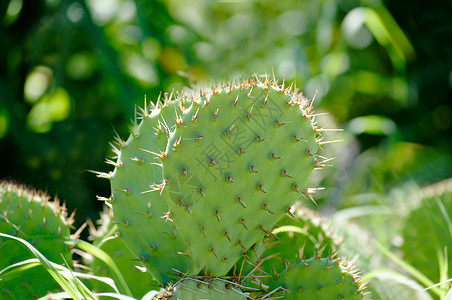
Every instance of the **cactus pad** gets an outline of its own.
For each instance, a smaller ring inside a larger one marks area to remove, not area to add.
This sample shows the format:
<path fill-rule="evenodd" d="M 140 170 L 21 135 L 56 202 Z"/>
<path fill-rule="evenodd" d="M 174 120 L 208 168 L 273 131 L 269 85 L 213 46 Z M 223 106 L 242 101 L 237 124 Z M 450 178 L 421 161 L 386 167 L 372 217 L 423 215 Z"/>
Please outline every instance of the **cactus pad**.
<path fill-rule="evenodd" d="M 66 210 L 57 201 L 51 202 L 48 196 L 40 192 L 33 191 L 9 182 L 0 182 L 0 232 L 19 237 L 30 243 L 52 262 L 64 264 L 63 258 L 70 263 L 71 259 L 70 247 L 66 243 L 70 238 L 69 226 L 72 220 L 66 218 Z M 20 277 L 0 281 L 0 299 L 30 299 L 45 295 L 49 291 L 57 291 L 60 287 L 42 266 L 37 267 L 21 272 Z M 34 257 L 24 246 L 15 241 L 7 239 L 0 239 L 0 270 L 11 265 Z"/>
<path fill-rule="evenodd" d="M 323 258 L 317 256 L 304 260 L 300 260 L 291 265 L 288 265 L 285 271 L 277 275 L 270 283 L 270 288 L 273 292 L 272 297 L 282 296 L 286 299 L 363 299 L 365 294 L 364 289 L 351 265 L 345 261 L 342 261 L 331 257 Z"/>

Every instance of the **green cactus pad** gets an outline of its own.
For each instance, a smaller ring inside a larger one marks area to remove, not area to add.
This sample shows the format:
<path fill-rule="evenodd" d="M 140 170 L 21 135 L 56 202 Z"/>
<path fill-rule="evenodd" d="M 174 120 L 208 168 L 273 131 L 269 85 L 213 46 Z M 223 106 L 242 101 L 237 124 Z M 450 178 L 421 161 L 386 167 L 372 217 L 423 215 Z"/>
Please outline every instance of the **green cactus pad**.
<path fill-rule="evenodd" d="M 356 272 L 350 264 L 345 261 L 332 258 L 322 258 L 317 256 L 304 260 L 300 260 L 291 265 L 286 266 L 286 270 L 278 275 L 275 275 L 274 279 L 270 281 L 269 285 L 273 297 L 281 296 L 285 299 L 363 299 L 365 294 L 365 290 L 357 276 Z"/>
<path fill-rule="evenodd" d="M 162 161 L 166 186 L 163 191 L 171 212 L 169 217 L 174 223 L 187 246 L 185 253 L 192 258 L 193 264 L 187 275 L 195 275 L 201 270 L 210 275 L 225 276 L 238 260 L 254 244 L 270 233 L 274 225 L 288 210 L 296 200 L 309 201 L 307 183 L 311 173 L 316 166 L 316 154 L 320 143 L 311 112 L 310 101 L 266 78 L 264 82 L 253 80 L 221 86 L 201 95 L 190 107 L 182 112 L 182 120 L 169 140 L 166 155 Z"/>
<path fill-rule="evenodd" d="M 10 182 L 0 182 L 0 232 L 19 237 L 29 242 L 47 258 L 53 262 L 62 264 L 71 262 L 70 246 L 65 242 L 70 241 L 70 232 L 69 227 L 71 220 L 66 218 L 66 209 L 60 206 L 58 202 L 50 202 L 48 196 L 40 192 L 29 190 Z M 41 266 L 21 272 L 18 277 L 0 281 L 0 299 L 31 299 L 45 295 L 50 291 L 58 291 L 59 286 L 47 271 Z M 27 248 L 15 241 L 7 239 L 0 239 L 0 270 L 14 264 L 34 257 Z"/>
<path fill-rule="evenodd" d="M 131 129 L 132 133 L 126 143 L 118 138 L 119 148 L 113 148 L 118 156 L 116 162 L 108 161 L 115 166 L 115 170 L 109 174 L 99 174 L 110 179 L 112 192 L 110 200 L 113 210 L 115 222 L 118 226 L 121 238 L 128 246 L 127 252 L 132 254 L 130 259 L 144 264 L 147 268 L 160 283 L 165 284 L 173 279 L 175 270 L 171 269 L 186 270 L 190 266 L 188 258 L 177 253 L 185 250 L 185 245 L 177 233 L 175 226 L 162 217 L 168 212 L 168 206 L 158 192 L 150 192 L 153 185 L 158 185 L 162 183 L 162 169 L 158 162 L 156 155 L 165 151 L 168 139 L 169 127 L 173 121 L 165 114 L 174 114 L 174 104 L 179 103 L 174 101 L 166 101 L 164 105 L 155 108 L 149 116 L 146 107 L 142 112 L 142 121 Z"/>
<path fill-rule="evenodd" d="M 281 272 L 285 269 L 285 264 L 292 264 L 296 262 L 299 257 L 318 255 L 324 258 L 329 257 L 333 252 L 337 250 L 338 243 L 329 230 L 326 221 L 313 211 L 299 206 L 295 205 L 291 216 L 286 215 L 277 223 L 277 227 L 273 232 L 277 238 L 271 237 L 266 239 L 255 249 L 250 250 L 242 271 L 245 277 L 252 278 Z"/>
<path fill-rule="evenodd" d="M 171 286 L 165 291 L 160 293 L 157 299 L 159 300 L 170 299 L 193 300 L 204 299 L 221 300 L 248 299 L 248 298 L 235 283 L 222 279 L 215 278 L 208 281 L 204 281 L 193 278 L 184 278 L 173 286 Z"/>

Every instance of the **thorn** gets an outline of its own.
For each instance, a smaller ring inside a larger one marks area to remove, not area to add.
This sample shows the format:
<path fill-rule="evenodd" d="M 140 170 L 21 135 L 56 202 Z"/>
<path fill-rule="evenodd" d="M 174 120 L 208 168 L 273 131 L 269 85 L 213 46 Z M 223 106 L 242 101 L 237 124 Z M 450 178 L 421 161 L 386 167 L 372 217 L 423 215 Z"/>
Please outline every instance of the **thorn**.
<path fill-rule="evenodd" d="M 227 231 L 225 231 L 224 230 L 223 235 L 226 236 L 230 243 L 232 244 L 232 242 Z"/>
<path fill-rule="evenodd" d="M 215 111 L 213 117 L 212 116 L 213 121 L 216 121 L 218 117 L 218 112 L 220 107 L 218 106 L 217 110 Z"/>
<path fill-rule="evenodd" d="M 241 240 L 238 240 L 237 242 L 239 246 L 241 246 L 243 249 L 248 250 L 245 246 L 244 248 L 244 245 L 243 245 Z"/>
<path fill-rule="evenodd" d="M 216 216 L 219 223 L 221 221 L 220 217 L 220 213 L 217 209 L 215 212 L 215 214 Z"/>
<path fill-rule="evenodd" d="M 230 128 L 225 131 L 225 135 L 226 137 L 230 137 L 231 131 L 233 129 L 234 125 L 234 123 Z"/>
<path fill-rule="evenodd" d="M 122 167 L 123 163 L 121 161 L 115 162 L 109 159 L 107 159 L 104 161 L 108 164 L 115 166 L 117 168 Z"/>
<path fill-rule="evenodd" d="M 296 136 L 298 135 L 293 135 L 293 140 L 296 141 L 302 141 L 303 139 L 303 137 L 299 138 L 299 137 Z"/>
<path fill-rule="evenodd" d="M 265 107 L 268 101 L 268 94 L 264 100 L 263 100 L 261 104 L 263 108 L 264 107 Z"/>
<path fill-rule="evenodd" d="M 210 158 L 209 163 L 207 163 L 211 166 L 215 165 L 215 162 L 213 158 Z"/>
<path fill-rule="evenodd" d="M 295 178 L 293 176 L 287 173 L 287 170 L 283 170 L 282 173 L 283 176 L 286 176 L 290 178 Z"/>
<path fill-rule="evenodd" d="M 198 136 L 194 139 L 198 142 L 202 141 L 202 136 L 200 135 Z"/>
<path fill-rule="evenodd" d="M 258 189 L 262 191 L 263 193 L 267 193 L 268 192 L 264 189 L 262 184 L 259 184 L 258 187 Z"/>
<path fill-rule="evenodd" d="M 339 140 L 325 141 L 317 140 L 317 142 L 320 146 L 326 144 L 341 142 L 345 141 L 343 140 Z"/>
<path fill-rule="evenodd" d="M 187 168 L 183 167 L 185 168 L 182 168 L 181 173 L 183 175 L 188 175 L 188 171 Z"/>
<path fill-rule="evenodd" d="M 149 150 L 141 148 L 138 148 L 143 151 L 154 155 L 160 159 L 163 160 L 166 156 L 165 152 L 160 151 L 160 154 L 158 154 Z"/>
<path fill-rule="evenodd" d="M 236 198 L 237 202 L 241 204 L 243 208 L 247 208 L 246 204 L 242 201 L 241 197 L 240 196 Z"/>
<path fill-rule="evenodd" d="M 139 158 L 139 159 L 136 157 L 132 157 L 134 158 L 130 158 L 131 160 L 137 162 L 141 164 L 145 161 L 144 160 L 143 158 Z"/>
<path fill-rule="evenodd" d="M 262 138 L 259 134 L 256 138 L 258 142 L 261 142 L 267 140 L 263 138 Z"/>
<path fill-rule="evenodd" d="M 108 173 L 91 170 L 87 170 L 90 172 L 96 174 L 96 177 L 101 178 L 110 179 L 112 177 L 113 173 L 111 172 Z"/>
<path fill-rule="evenodd" d="M 204 237 L 207 238 L 205 230 L 205 229 L 203 226 L 201 227 L 200 228 L 201 233 L 203 233 Z"/>
<path fill-rule="evenodd" d="M 270 214 L 274 214 L 274 212 L 273 212 L 268 209 L 268 207 L 267 203 L 264 203 L 263 206 L 264 211 L 265 210 Z"/>
<path fill-rule="evenodd" d="M 130 189 L 126 188 L 128 189 L 113 189 L 116 191 L 122 192 L 128 195 L 130 194 Z"/>
<path fill-rule="evenodd" d="M 271 159 L 278 159 L 282 158 L 282 156 L 278 156 L 274 154 L 276 153 L 272 153 L 271 155 Z"/>
<path fill-rule="evenodd" d="M 239 222 L 243 225 L 246 230 L 248 230 L 247 225 L 246 227 L 245 219 L 243 218 L 241 218 Z"/>
<path fill-rule="evenodd" d="M 256 169 L 254 165 L 251 165 L 249 169 L 251 172 L 258 173 L 258 170 Z"/>
<path fill-rule="evenodd" d="M 250 99 L 251 97 L 252 92 L 253 90 L 253 86 L 251 86 L 250 91 L 247 95 L 247 98 Z"/>
<path fill-rule="evenodd" d="M 238 149 L 238 153 L 239 155 L 246 152 L 246 150 L 241 147 Z"/>
<path fill-rule="evenodd" d="M 174 151 L 176 151 L 180 148 L 181 144 L 181 137 L 178 137 L 180 138 L 176 140 L 173 146 Z"/>
<path fill-rule="evenodd" d="M 214 248 L 210 248 L 209 251 L 210 252 L 218 259 L 218 258 L 214 251 Z"/>
<path fill-rule="evenodd" d="M 238 94 L 235 100 L 232 105 L 234 109 L 235 108 L 236 108 L 239 97 L 239 96 Z"/>
<path fill-rule="evenodd" d="M 200 107 L 198 107 L 195 113 L 192 117 L 192 122 L 196 122 L 198 118 L 197 116 L 199 111 Z"/>
<path fill-rule="evenodd" d="M 246 116 L 247 121 L 250 121 L 251 119 L 252 112 L 254 105 L 252 105 L 249 112 Z"/>
<path fill-rule="evenodd" d="M 202 197 L 206 197 L 205 192 L 204 194 L 204 189 L 203 188 L 199 188 L 199 193 L 200 193 Z"/>
<path fill-rule="evenodd" d="M 275 124 L 279 127 L 288 123 L 289 122 L 284 122 L 280 123 L 278 119 L 277 121 L 276 119 Z"/>

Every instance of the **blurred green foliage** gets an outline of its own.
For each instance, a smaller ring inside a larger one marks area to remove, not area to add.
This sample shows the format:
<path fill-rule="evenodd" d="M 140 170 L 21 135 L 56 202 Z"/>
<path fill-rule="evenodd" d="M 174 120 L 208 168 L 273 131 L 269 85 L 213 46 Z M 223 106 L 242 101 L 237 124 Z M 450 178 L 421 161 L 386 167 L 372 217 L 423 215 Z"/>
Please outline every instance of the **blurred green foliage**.
<path fill-rule="evenodd" d="M 65 200 L 70 210 L 77 209 L 79 224 L 87 217 L 96 219 L 102 206 L 94 200 L 96 195 L 109 195 L 108 182 L 96 179 L 88 170 L 108 170 L 102 159 L 112 155 L 109 144 L 116 129 L 122 137 L 127 137 L 127 127 L 137 105 L 142 105 L 144 96 L 155 101 L 161 92 L 181 91 L 184 86 L 207 86 L 223 80 L 227 81 L 265 72 L 294 83 L 310 98 L 314 97 L 319 111 L 329 112 L 330 116 L 322 118 L 323 124 L 344 129 L 344 142 L 329 151 L 337 158 L 334 169 L 316 180 L 328 188 L 316 198 L 327 210 L 363 205 L 390 205 L 397 199 L 386 196 L 404 188 L 407 181 L 413 181 L 422 186 L 452 176 L 452 43 L 452 1 L 438 1 L 427 4 L 423 1 L 341 0 L 263 1 L 129 0 L 5 0 L 0 2 L 0 152 L 1 159 L 0 176 L 33 185 Z M 339 139 L 335 132 L 331 139 Z"/>

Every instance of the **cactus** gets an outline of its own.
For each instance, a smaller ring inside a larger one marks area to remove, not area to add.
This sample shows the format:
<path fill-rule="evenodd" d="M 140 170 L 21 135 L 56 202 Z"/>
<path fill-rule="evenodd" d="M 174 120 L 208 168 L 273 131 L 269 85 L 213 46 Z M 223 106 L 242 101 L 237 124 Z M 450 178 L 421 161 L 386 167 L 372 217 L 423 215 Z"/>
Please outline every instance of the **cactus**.
<path fill-rule="evenodd" d="M 143 265 L 136 267 L 137 263 L 130 259 L 132 254 L 128 247 L 117 233 L 117 226 L 111 223 L 111 215 L 107 212 L 101 213 L 101 226 L 98 228 L 91 228 L 90 233 L 93 240 L 93 245 L 99 248 L 108 254 L 112 259 L 118 268 L 125 280 L 133 295 L 141 299 L 150 289 L 158 288 L 159 284 L 153 280 L 152 274 L 147 271 Z M 93 275 L 114 278 L 114 274 L 107 264 L 98 258 L 94 258 L 91 264 Z M 96 281 L 92 282 L 98 292 L 111 292 L 112 290 Z"/>
<path fill-rule="evenodd" d="M 254 277 L 265 276 L 283 272 L 288 264 L 294 264 L 298 259 L 304 255 L 308 257 L 316 255 L 325 258 L 338 250 L 338 243 L 329 230 L 325 220 L 309 209 L 302 208 L 295 204 L 292 216 L 286 215 L 277 223 L 278 227 L 273 232 L 274 236 L 263 240 L 260 246 L 249 251 L 248 255 L 247 263 L 244 267 L 242 273 L 253 280 Z"/>
<path fill-rule="evenodd" d="M 206 281 L 194 278 L 189 278 L 189 277 L 181 280 L 174 285 L 170 285 L 167 289 L 159 294 L 156 298 L 157 300 L 174 299 L 192 300 L 199 299 L 214 299 L 223 300 L 248 299 L 248 297 L 244 294 L 236 283 L 222 279 L 216 278 Z"/>
<path fill-rule="evenodd" d="M 206 274 L 224 276 L 230 271 L 236 262 L 249 248 L 271 232 L 273 226 L 290 208 L 294 201 L 310 197 L 307 182 L 312 170 L 318 166 L 316 155 L 320 144 L 317 127 L 314 123 L 311 102 L 292 90 L 292 86 L 287 89 L 266 77 L 262 83 L 258 78 L 214 88 L 208 92 L 201 91 L 199 98 L 192 99 L 182 96 L 174 100 L 167 97 L 163 103 L 158 103 L 149 114 L 146 106 L 142 111 L 142 122 L 133 126 L 131 135 L 126 142 L 117 137 L 119 148 L 114 149 L 117 155 L 116 161 L 108 161 L 116 167 L 112 173 L 99 175 L 111 179 L 112 196 L 107 200 L 111 202 L 121 237 L 129 246 L 133 253 L 133 259 L 142 261 L 160 283 L 166 284 L 178 274 L 197 275 L 202 271 Z"/>
<path fill-rule="evenodd" d="M 0 232 L 19 237 L 29 242 L 51 261 L 62 264 L 71 262 L 70 244 L 66 243 L 70 240 L 70 233 L 69 226 L 72 222 L 72 218 L 66 218 L 66 209 L 59 205 L 58 201 L 49 201 L 49 197 L 43 193 L 27 189 L 10 182 L 0 182 L 0 209 L 2 213 L 0 217 Z M 42 266 L 38 266 L 20 273 L 20 277 L 11 278 L 0 281 L 0 294 L 2 299 L 30 299 L 45 295 L 50 291 L 56 291 L 60 288 L 47 271 Z M 2 254 L 0 260 L 0 270 L 15 263 L 29 259 L 34 257 L 24 246 L 13 240 L 0 239 L 0 250 Z"/>
<path fill-rule="evenodd" d="M 308 259 L 300 259 L 293 264 L 286 265 L 286 269 L 281 274 L 275 274 L 273 279 L 269 283 L 269 287 L 272 292 L 272 297 L 282 296 L 286 299 L 362 299 L 365 294 L 365 288 L 361 283 L 357 275 L 357 270 L 344 260 L 336 258 L 332 255 L 326 258 L 322 258 L 318 255 Z"/>

